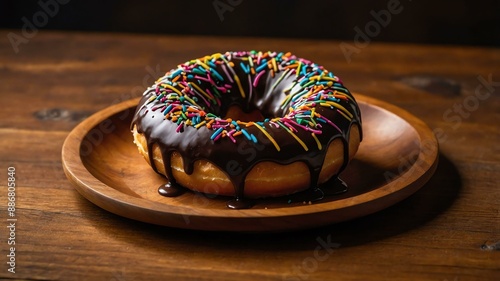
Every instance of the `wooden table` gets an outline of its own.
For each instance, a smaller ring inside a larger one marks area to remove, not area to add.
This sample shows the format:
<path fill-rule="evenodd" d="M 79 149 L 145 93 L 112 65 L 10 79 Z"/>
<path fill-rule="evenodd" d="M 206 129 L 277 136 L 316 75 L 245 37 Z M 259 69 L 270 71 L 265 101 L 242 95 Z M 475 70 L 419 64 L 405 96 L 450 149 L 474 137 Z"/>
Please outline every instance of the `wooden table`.
<path fill-rule="evenodd" d="M 0 126 L 0 204 L 1 208 L 0 247 L 0 277 L 36 280 L 73 279 L 130 281 L 159 279 L 186 280 L 378 280 L 500 280 L 500 190 L 498 180 L 500 168 L 499 122 L 500 118 L 500 50 L 454 46 L 427 46 L 371 43 L 351 55 L 349 63 L 336 41 L 247 38 L 227 38 L 40 32 L 20 45 L 17 55 L 6 38 L 9 32 L 21 31 L 0 31 Z M 246 49 L 267 50 L 288 50 L 319 63 L 338 74 L 351 90 L 395 104 L 422 118 L 435 132 L 440 144 L 440 161 L 435 174 L 425 186 L 411 197 L 383 211 L 355 220 L 315 229 L 280 234 L 248 234 L 190 231 L 157 226 L 126 219 L 100 209 L 81 196 L 66 179 L 61 163 L 61 147 L 70 130 L 89 115 L 118 102 L 139 96 L 145 86 L 180 62 L 215 52 Z M 15 274 L 8 271 L 9 237 L 7 174 L 10 166 L 15 168 L 16 199 L 15 226 Z"/>

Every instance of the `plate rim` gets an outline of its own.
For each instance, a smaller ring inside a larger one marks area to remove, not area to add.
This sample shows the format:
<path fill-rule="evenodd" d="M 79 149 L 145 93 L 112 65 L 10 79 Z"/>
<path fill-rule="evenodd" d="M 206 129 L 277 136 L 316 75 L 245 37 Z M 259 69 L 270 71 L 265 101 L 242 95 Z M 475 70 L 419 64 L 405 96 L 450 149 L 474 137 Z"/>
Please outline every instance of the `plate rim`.
<path fill-rule="evenodd" d="M 413 164 L 423 160 L 424 165 L 417 166 L 413 165 L 388 184 L 361 194 L 337 200 L 317 204 L 263 209 L 246 209 L 240 210 L 224 209 L 210 210 L 207 215 L 203 209 L 199 209 L 170 205 L 123 193 L 102 182 L 86 169 L 80 154 L 81 143 L 87 134 L 104 120 L 126 109 L 133 109 L 138 104 L 140 97 L 124 101 L 107 107 L 95 113 L 77 125 L 68 135 L 63 144 L 61 154 L 64 172 L 71 183 L 82 196 L 96 205 L 106 210 L 124 217 L 161 225 L 195 229 L 204 229 L 206 228 L 190 224 L 182 225 L 186 217 L 231 220 L 254 219 L 266 219 L 313 215 L 365 205 L 406 190 L 401 199 L 370 212 L 362 214 L 353 218 L 366 215 L 383 209 L 400 201 L 417 191 L 428 181 L 436 169 L 438 160 L 438 142 L 430 128 L 419 118 L 399 107 L 381 100 L 360 94 L 354 93 L 356 100 L 360 103 L 365 103 L 379 108 L 404 120 L 415 130 L 420 139 L 420 143 L 429 142 L 432 150 L 425 155 L 421 148 L 417 159 Z M 136 213 L 130 213 L 131 208 L 139 212 L 145 212 L 163 217 L 167 216 L 175 221 L 158 222 L 155 218 L 146 219 L 137 217 Z M 76 151 L 79 157 L 69 157 Z M 216 229 L 233 231 L 236 229 Z M 113 207 L 108 206 L 111 202 Z M 407 178 L 402 175 L 409 175 Z"/>

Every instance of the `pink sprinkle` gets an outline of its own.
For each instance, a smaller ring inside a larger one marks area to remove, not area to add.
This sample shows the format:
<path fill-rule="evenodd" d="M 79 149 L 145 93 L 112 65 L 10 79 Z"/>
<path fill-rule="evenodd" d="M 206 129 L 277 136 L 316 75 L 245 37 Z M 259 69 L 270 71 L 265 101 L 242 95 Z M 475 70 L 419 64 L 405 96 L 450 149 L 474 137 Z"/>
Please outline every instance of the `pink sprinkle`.
<path fill-rule="evenodd" d="M 183 127 L 183 123 L 184 122 L 180 123 L 178 127 L 177 126 L 176 131 L 178 134 Z"/>
<path fill-rule="evenodd" d="M 262 75 L 263 75 L 265 71 L 262 71 L 258 73 L 254 80 L 253 85 L 255 87 L 257 87 L 258 83 L 258 81 Z"/>
<path fill-rule="evenodd" d="M 294 132 L 298 132 L 292 125 L 285 121 L 281 121 L 288 127 L 290 127 L 288 128 Z"/>
<path fill-rule="evenodd" d="M 227 89 L 223 87 L 215 85 L 214 86 L 214 87 L 224 93 L 228 92 L 227 91 Z"/>
<path fill-rule="evenodd" d="M 207 94 L 208 94 L 213 98 L 211 99 L 215 99 L 218 105 L 221 106 L 221 103 L 219 98 L 215 98 L 211 93 L 209 90 L 210 89 L 206 89 Z"/>
<path fill-rule="evenodd" d="M 221 65 L 224 72 L 231 83 L 235 83 L 234 82 L 232 78 L 229 74 L 225 65 L 226 64 L 223 64 Z"/>
<path fill-rule="evenodd" d="M 332 122 L 328 119 L 323 117 L 321 117 L 323 120 L 328 121 L 326 122 L 336 128 L 339 132 L 343 132 L 337 127 L 339 126 L 337 126 Z"/>
<path fill-rule="evenodd" d="M 218 140 L 222 135 L 222 133 L 218 134 L 214 139 L 214 142 Z"/>
<path fill-rule="evenodd" d="M 205 78 L 197 75 L 195 75 L 194 78 L 208 82 L 211 82 L 210 79 Z M 210 77 L 209 75 L 208 77 Z"/>
<path fill-rule="evenodd" d="M 270 122 L 268 123 L 276 128 L 277 128 L 281 127 L 276 123 L 272 121 L 268 121 Z"/>
<path fill-rule="evenodd" d="M 297 123 L 295 121 L 291 120 L 289 121 L 293 123 L 293 124 L 298 126 L 304 129 L 304 130 L 312 132 L 316 134 L 320 134 L 323 133 L 319 130 L 315 130 Z"/>

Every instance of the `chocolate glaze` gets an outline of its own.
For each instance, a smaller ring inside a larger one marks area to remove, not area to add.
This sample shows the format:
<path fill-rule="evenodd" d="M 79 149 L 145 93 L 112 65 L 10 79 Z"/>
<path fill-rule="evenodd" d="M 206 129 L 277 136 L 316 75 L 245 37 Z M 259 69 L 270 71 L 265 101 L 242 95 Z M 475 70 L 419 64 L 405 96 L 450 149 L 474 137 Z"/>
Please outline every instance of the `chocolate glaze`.
<path fill-rule="evenodd" d="M 202 159 L 209 161 L 226 173 L 235 188 L 235 200 L 228 202 L 228 207 L 238 209 L 252 206 L 244 197 L 245 177 L 258 162 L 269 161 L 285 165 L 298 161 L 305 162 L 310 172 L 310 188 L 315 189 L 318 185 L 318 179 L 329 144 L 335 139 L 340 138 L 344 145 L 344 162 L 340 172 L 345 168 L 349 159 L 348 142 L 349 133 L 353 124 L 360 124 L 361 120 L 359 109 L 356 103 L 342 100 L 338 103 L 352 113 L 354 118 L 350 121 L 334 110 L 320 106 L 316 107 L 316 111 L 337 125 L 341 132 L 327 124 L 323 125 L 321 134 L 316 135 L 323 148 L 319 150 L 315 141 L 306 130 L 298 130 L 295 134 L 309 147 L 309 151 L 305 151 L 290 134 L 280 127 L 276 128 L 265 122 L 263 127 L 279 144 L 281 151 L 277 150 L 266 136 L 255 126 L 247 127 L 247 131 L 257 137 L 258 143 L 253 142 L 245 138 L 239 138 L 236 144 L 228 138 L 221 138 L 214 142 L 211 138 L 213 131 L 204 126 L 197 129 L 192 126 L 184 126 L 181 132 L 176 132 L 177 124 L 164 118 L 163 112 L 151 110 L 159 101 L 148 102 L 150 96 L 154 94 L 155 88 L 150 88 L 144 95 L 139 103 L 131 126 L 136 125 L 138 132 L 146 136 L 150 163 L 154 163 L 152 150 L 154 143 L 159 146 L 164 163 L 167 178 L 169 182 L 168 187 L 162 186 L 160 194 L 168 196 L 177 193 L 178 186 L 172 174 L 171 163 L 171 156 L 173 152 L 179 153 L 184 163 L 184 172 L 192 175 L 195 161 Z M 241 84 L 247 95 L 244 99 L 237 87 L 232 87 L 231 92 L 222 95 L 220 104 L 206 110 L 219 116 L 224 116 L 231 105 L 238 105 L 245 112 L 250 112 L 256 109 L 260 111 L 264 117 L 269 118 L 284 116 L 289 108 L 280 109 L 280 104 L 287 94 L 298 91 L 301 87 L 297 84 L 291 91 L 285 92 L 300 76 L 288 75 L 275 85 L 279 75 L 273 76 L 266 72 L 255 88 L 250 84 L 245 73 L 235 66 L 234 70 L 240 78 Z M 237 65 L 242 61 L 235 57 L 231 60 Z M 224 73 L 218 64 L 216 70 L 220 73 Z M 204 81 L 195 81 L 203 86 Z M 152 165 L 153 169 L 157 172 L 156 166 Z M 251 86 L 252 94 L 248 95 Z"/>

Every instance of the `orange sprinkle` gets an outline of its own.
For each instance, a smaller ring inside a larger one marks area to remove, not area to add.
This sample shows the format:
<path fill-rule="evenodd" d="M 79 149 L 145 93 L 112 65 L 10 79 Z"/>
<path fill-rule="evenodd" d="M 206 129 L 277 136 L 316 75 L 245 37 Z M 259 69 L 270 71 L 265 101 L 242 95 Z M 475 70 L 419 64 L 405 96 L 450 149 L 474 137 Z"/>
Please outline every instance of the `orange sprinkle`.
<path fill-rule="evenodd" d="M 349 100 L 348 99 L 347 97 L 342 95 L 334 94 L 334 97 L 337 98 L 345 100 Z"/>
<path fill-rule="evenodd" d="M 290 68 L 295 68 L 299 65 L 297 64 L 293 64 L 286 66 L 283 68 L 292 69 Z"/>

